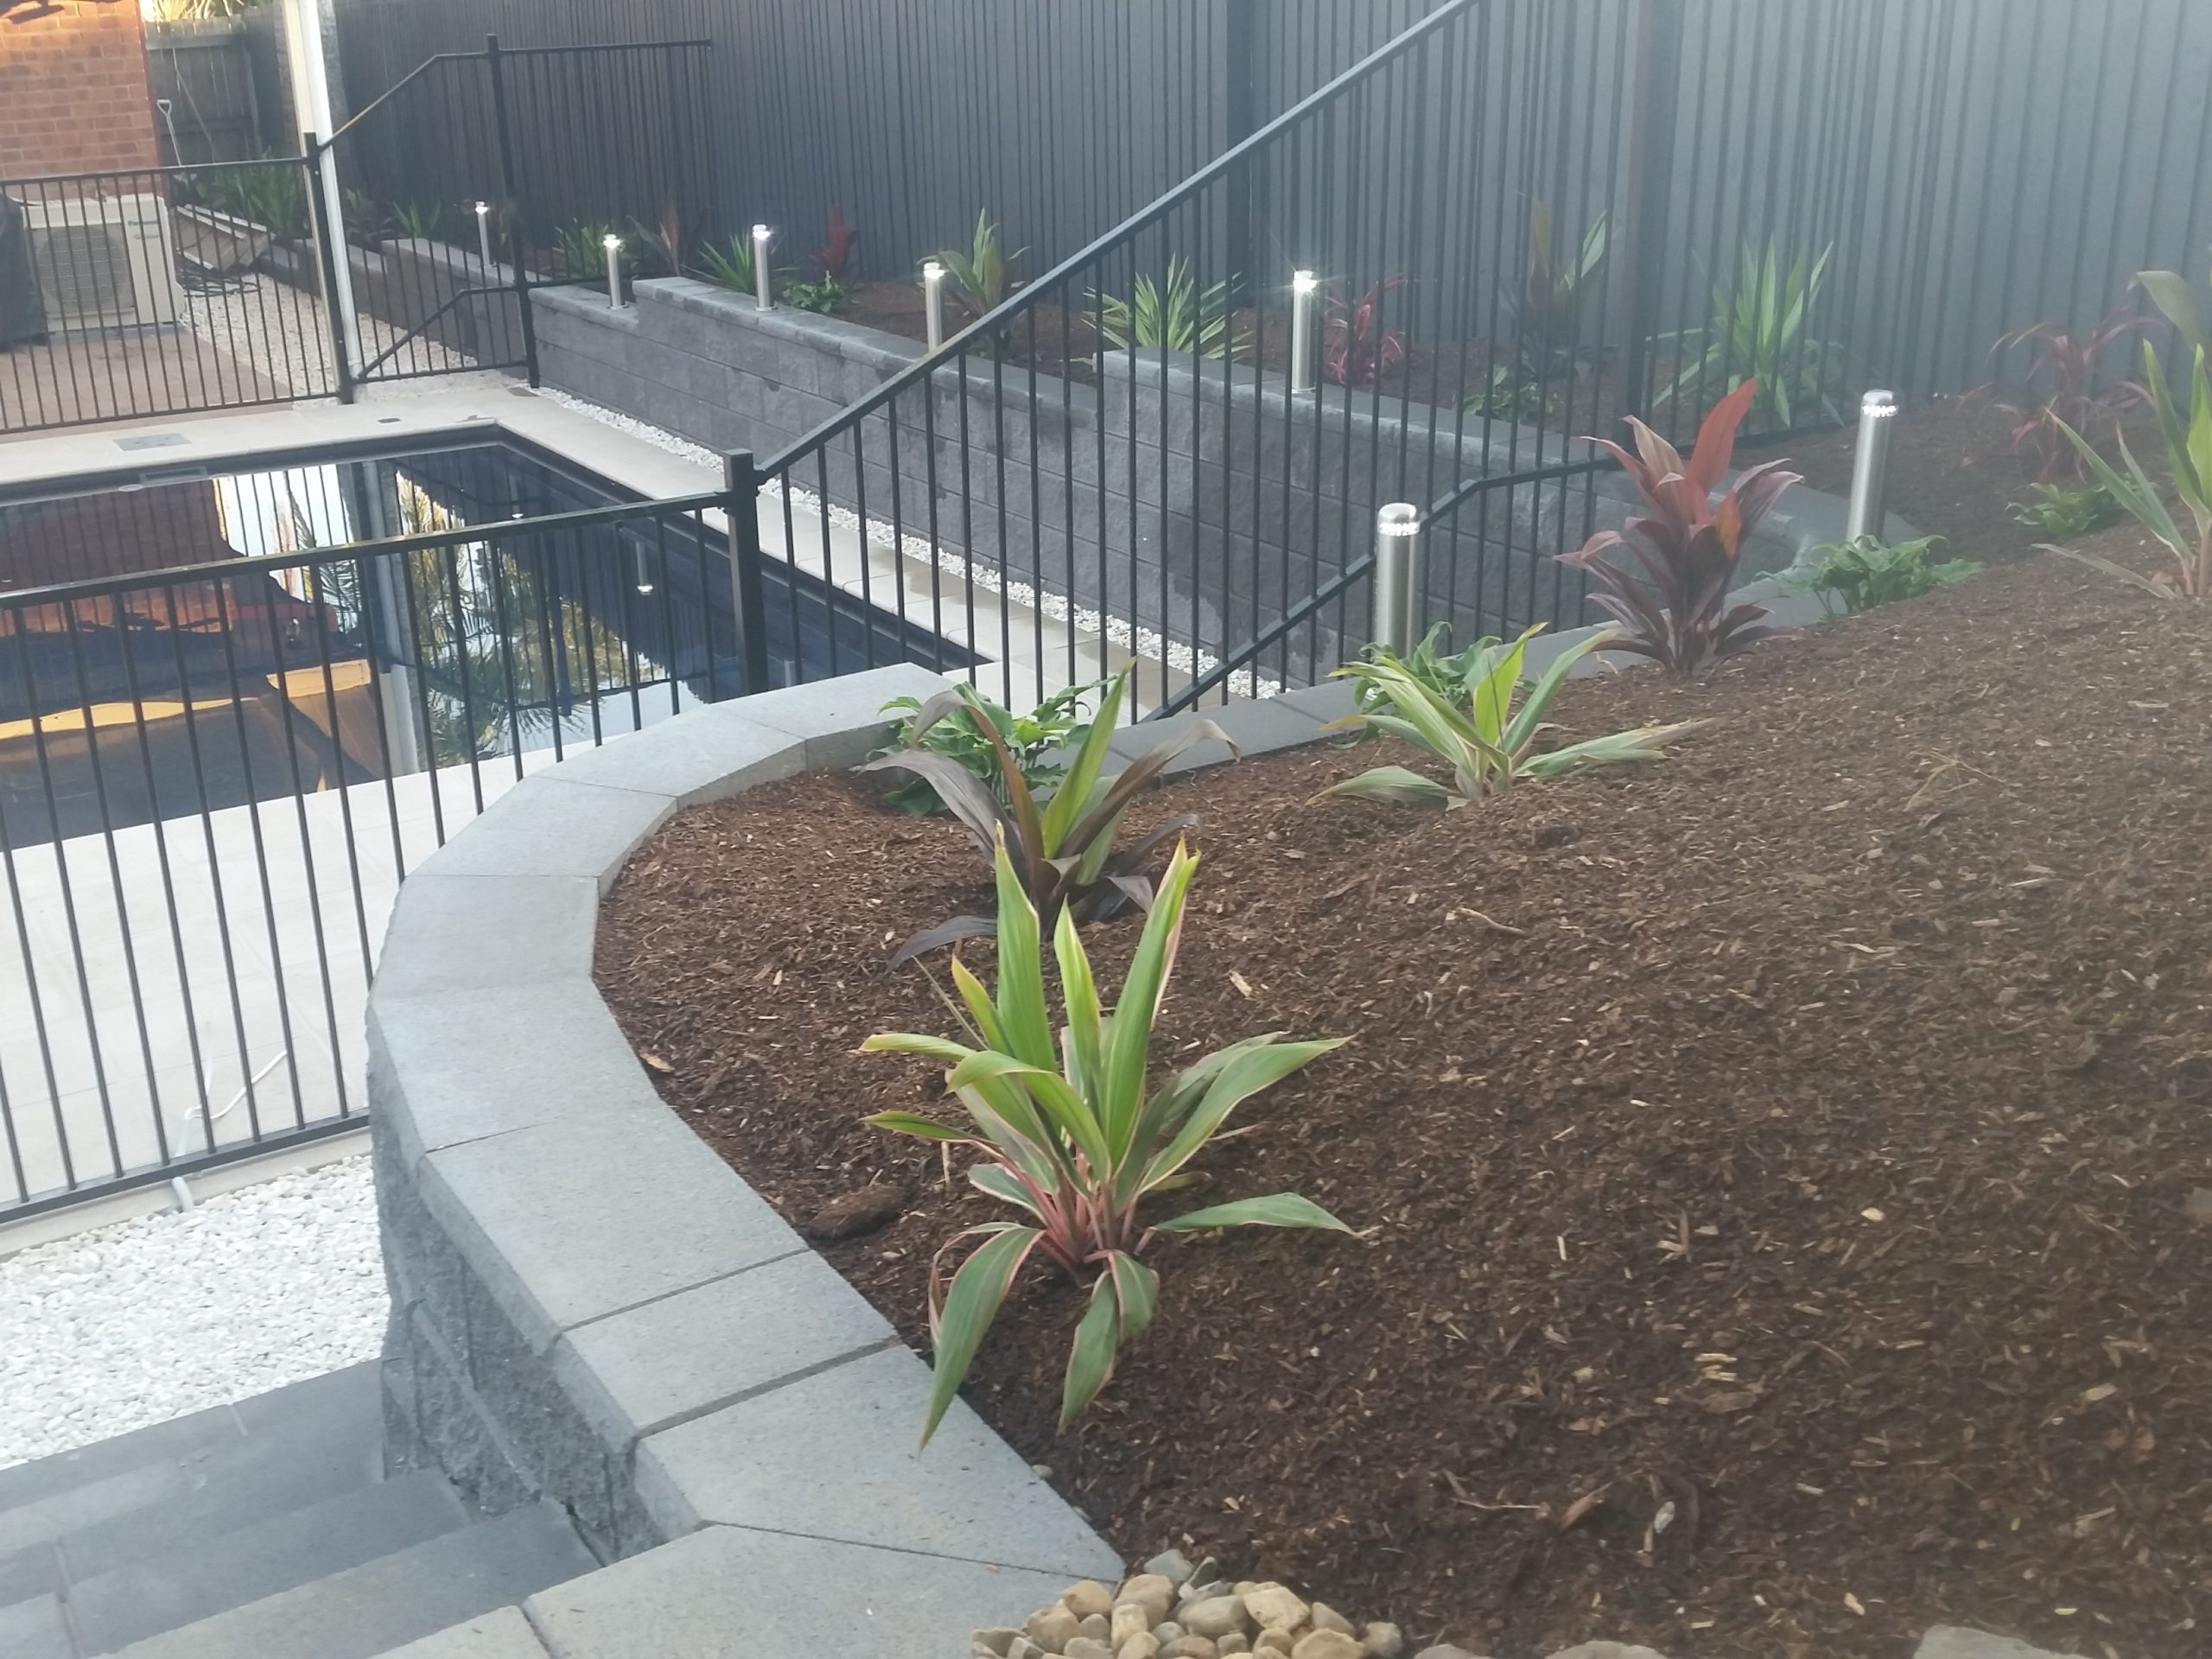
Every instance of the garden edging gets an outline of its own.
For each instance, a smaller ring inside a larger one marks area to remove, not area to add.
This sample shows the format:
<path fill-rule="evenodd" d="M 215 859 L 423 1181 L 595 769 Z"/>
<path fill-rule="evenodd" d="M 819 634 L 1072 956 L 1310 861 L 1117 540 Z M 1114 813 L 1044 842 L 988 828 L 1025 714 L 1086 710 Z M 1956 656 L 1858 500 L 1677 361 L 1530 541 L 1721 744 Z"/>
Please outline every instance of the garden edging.
<path fill-rule="evenodd" d="M 918 1457 L 928 1370 L 874 1311 L 663 1103 L 589 978 L 597 904 L 630 853 L 677 810 L 811 768 L 855 764 L 881 738 L 885 699 L 942 686 L 926 670 L 899 666 L 715 705 L 581 755 L 518 784 L 409 880 L 396 910 L 369 1006 L 370 1086 L 379 1207 L 392 1309 L 384 1363 L 389 1465 L 441 1469 L 487 1510 L 548 1497 L 563 1504 L 607 1567 L 529 1602 L 530 1642 L 567 1659 L 659 1659 L 722 1653 L 733 1630 L 763 1638 L 759 1652 L 956 1652 L 976 1624 L 1022 1615 L 1077 1578 L 1116 1576 L 1117 1557 L 964 1403 Z M 1335 686 L 1212 713 L 1252 751 L 1312 741 L 1344 690 Z"/>

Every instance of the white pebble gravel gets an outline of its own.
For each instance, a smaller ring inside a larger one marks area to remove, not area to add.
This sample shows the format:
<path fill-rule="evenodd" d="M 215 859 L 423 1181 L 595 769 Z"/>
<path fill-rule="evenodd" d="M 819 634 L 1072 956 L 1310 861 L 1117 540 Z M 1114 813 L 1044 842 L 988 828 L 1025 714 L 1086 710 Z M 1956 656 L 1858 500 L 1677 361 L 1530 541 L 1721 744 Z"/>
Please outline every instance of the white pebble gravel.
<path fill-rule="evenodd" d="M 375 1357 L 380 1350 L 387 1306 L 369 1160 L 360 1155 L 210 1198 L 194 1210 L 134 1218 L 0 1258 L 0 1468 L 41 1458 Z"/>

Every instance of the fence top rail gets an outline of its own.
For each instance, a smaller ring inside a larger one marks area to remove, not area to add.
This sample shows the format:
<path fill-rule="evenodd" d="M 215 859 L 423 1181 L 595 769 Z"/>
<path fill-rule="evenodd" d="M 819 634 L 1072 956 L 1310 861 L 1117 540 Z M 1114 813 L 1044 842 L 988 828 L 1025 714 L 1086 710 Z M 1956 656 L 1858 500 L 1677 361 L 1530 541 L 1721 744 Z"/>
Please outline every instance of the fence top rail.
<path fill-rule="evenodd" d="M 320 147 L 326 149 L 408 86 L 443 62 L 482 59 L 487 55 L 483 49 L 472 52 L 450 52 L 436 54 L 426 59 L 358 111 L 331 133 L 320 140 Z"/>
<path fill-rule="evenodd" d="M 594 42 L 563 45 L 514 47 L 502 46 L 500 51 L 503 56 L 579 54 L 582 54 L 684 48 L 711 48 L 714 43 L 711 39 L 701 37 L 643 41 Z"/>
<path fill-rule="evenodd" d="M 1292 129 L 1486 0 L 1448 0 L 1438 9 L 1345 70 L 1168 191 L 1049 270 L 946 341 L 942 348 L 924 357 L 760 464 L 760 475 L 769 478 L 785 472 L 933 373 L 947 359 L 962 353 L 969 343 L 1000 331 L 1090 264 L 1193 198 Z"/>
<path fill-rule="evenodd" d="M 584 43 L 556 46 L 505 47 L 499 45 L 496 35 L 488 37 L 486 47 L 475 50 L 438 53 L 428 58 L 365 105 L 321 143 L 327 148 L 418 78 L 444 61 L 486 60 L 495 53 L 501 57 L 581 54 L 627 51 L 710 48 L 713 43 L 709 39 L 688 37 L 677 40 Z"/>
<path fill-rule="evenodd" d="M 206 562 L 161 570 L 143 571 L 0 592 L 0 613 L 126 594 L 302 568 L 315 568 L 416 551 L 491 543 L 524 535 L 550 534 L 637 519 L 653 521 L 729 505 L 726 491 L 690 496 L 622 503 L 532 518 L 495 520 L 479 524 L 289 552 Z"/>
<path fill-rule="evenodd" d="M 101 181 L 142 182 L 157 176 L 187 175 L 262 167 L 299 165 L 308 158 L 300 156 L 274 155 L 241 160 L 188 163 L 166 162 L 140 168 L 87 172 L 0 177 L 0 192 L 23 187 L 60 185 L 84 185 Z"/>

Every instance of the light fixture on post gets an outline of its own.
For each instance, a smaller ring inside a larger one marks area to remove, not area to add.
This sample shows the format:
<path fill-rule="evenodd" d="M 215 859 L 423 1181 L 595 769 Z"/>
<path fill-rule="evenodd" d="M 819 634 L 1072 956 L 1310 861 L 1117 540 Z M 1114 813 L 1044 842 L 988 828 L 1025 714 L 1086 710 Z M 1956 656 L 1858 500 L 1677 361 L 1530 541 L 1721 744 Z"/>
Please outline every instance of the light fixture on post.
<path fill-rule="evenodd" d="M 765 312 L 774 308 L 769 257 L 772 238 L 772 228 L 764 224 L 755 224 L 751 231 L 755 269 L 755 297 L 758 308 Z"/>
<path fill-rule="evenodd" d="M 1853 543 L 1867 537 L 1879 537 L 1886 524 L 1886 479 L 1894 418 L 1897 411 L 1893 392 L 1880 390 L 1866 391 L 1862 400 L 1846 530 L 1846 540 Z"/>
<path fill-rule="evenodd" d="M 1372 632 L 1374 645 L 1402 658 L 1409 654 L 1420 634 L 1419 604 L 1421 522 L 1420 507 L 1409 503 L 1392 503 L 1378 509 L 1376 529 Z"/>
<path fill-rule="evenodd" d="M 641 596 L 650 596 L 655 592 L 655 583 L 649 559 L 649 550 L 641 541 L 635 547 L 635 592 Z"/>
<path fill-rule="evenodd" d="M 479 200 L 474 205 L 481 264 L 488 276 L 493 263 L 489 226 L 490 203 Z"/>
<path fill-rule="evenodd" d="M 608 296 L 611 308 L 621 309 L 623 303 L 621 290 L 621 263 L 622 238 L 619 234 L 608 233 L 602 238 L 606 255 Z"/>
<path fill-rule="evenodd" d="M 923 263 L 921 272 L 925 292 L 928 350 L 932 353 L 938 351 L 944 344 L 944 283 L 946 270 L 941 262 L 933 259 Z"/>
<path fill-rule="evenodd" d="M 1315 341 L 1314 311 L 1320 286 L 1319 276 L 1310 270 L 1294 270 L 1292 282 L 1289 389 L 1293 394 L 1313 392 L 1319 385 L 1313 363 Z"/>

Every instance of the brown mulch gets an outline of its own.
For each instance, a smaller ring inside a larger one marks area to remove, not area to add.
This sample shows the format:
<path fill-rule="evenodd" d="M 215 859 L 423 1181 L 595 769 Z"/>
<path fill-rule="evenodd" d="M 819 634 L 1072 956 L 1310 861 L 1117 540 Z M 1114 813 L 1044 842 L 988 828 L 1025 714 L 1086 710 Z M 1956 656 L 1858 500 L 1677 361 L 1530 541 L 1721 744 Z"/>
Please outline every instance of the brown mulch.
<path fill-rule="evenodd" d="M 1929 1624 L 1968 1622 L 2111 1659 L 2184 1659 L 2212 1649 L 2212 1230 L 2189 1211 L 2212 1160 L 2212 609 L 2148 598 L 2047 556 L 1760 650 L 1699 685 L 1637 674 L 1571 684 L 1556 707 L 1567 736 L 1662 718 L 1712 719 L 1663 766 L 1556 783 L 1451 816 L 1308 797 L 1387 750 L 1320 747 L 1211 771 L 1149 798 L 1143 816 L 1201 810 L 1205 855 L 1160 1053 L 1185 1058 L 1262 1028 L 1355 1040 L 1266 1096 L 1203 1160 L 1208 1198 L 1291 1188 L 1327 1204 L 1360 1237 L 1246 1234 L 1154 1244 L 1163 1312 L 1094 1411 L 1065 1437 L 1052 1431 L 1077 1292 L 1035 1269 L 1000 1319 L 967 1394 L 1128 1554 L 1189 1538 L 1357 1612 L 1509 1659 L 1599 1637 L 1646 1642 L 1677 1659 L 1904 1659 Z M 903 1212 L 824 1254 L 925 1351 L 924 1270 L 938 1242 L 995 1206 L 941 1180 L 935 1154 L 862 1127 L 866 1111 L 935 1105 L 930 1067 L 853 1051 L 874 1029 L 950 1030 L 918 976 L 883 969 L 893 944 L 987 893 L 957 830 L 877 809 L 874 781 L 817 773 L 683 814 L 621 877 L 601 923 L 600 981 L 668 1101 L 795 1224 L 870 1185 L 897 1188 Z M 1134 929 L 1096 929 L 1102 972 L 1117 983 Z"/>

